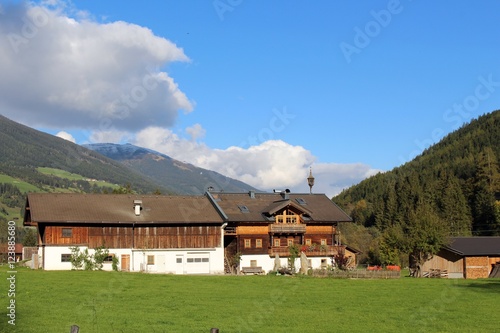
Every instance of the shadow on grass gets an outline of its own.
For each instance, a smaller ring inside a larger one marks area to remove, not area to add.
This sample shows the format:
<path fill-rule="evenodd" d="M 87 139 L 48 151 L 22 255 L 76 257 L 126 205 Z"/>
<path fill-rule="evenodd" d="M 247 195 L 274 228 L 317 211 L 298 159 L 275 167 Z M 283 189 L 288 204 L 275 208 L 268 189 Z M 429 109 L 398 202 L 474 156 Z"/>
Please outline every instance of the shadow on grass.
<path fill-rule="evenodd" d="M 496 278 L 492 279 L 486 279 L 474 281 L 466 284 L 460 285 L 461 288 L 471 288 L 475 289 L 479 291 L 484 291 L 489 293 L 492 292 L 496 292 L 500 293 L 500 280 L 499 278 Z"/>

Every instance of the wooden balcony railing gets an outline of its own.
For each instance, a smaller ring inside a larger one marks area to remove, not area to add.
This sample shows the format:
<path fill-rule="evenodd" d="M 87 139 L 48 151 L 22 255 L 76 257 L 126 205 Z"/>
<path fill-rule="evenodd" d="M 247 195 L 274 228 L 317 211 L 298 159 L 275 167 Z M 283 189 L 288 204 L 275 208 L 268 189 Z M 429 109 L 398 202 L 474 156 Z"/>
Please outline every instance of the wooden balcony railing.
<path fill-rule="evenodd" d="M 306 231 L 306 225 L 302 224 L 270 224 L 269 227 L 269 232 L 272 233 L 305 233 Z"/>
<path fill-rule="evenodd" d="M 236 235 L 236 227 L 226 227 L 224 230 L 224 235 Z"/>
<path fill-rule="evenodd" d="M 305 245 L 299 245 L 300 252 L 304 252 L 306 256 L 310 257 L 315 256 L 332 256 L 336 255 L 340 252 L 345 252 L 345 246 L 325 246 L 325 245 L 317 247 L 312 247 Z M 290 256 L 290 252 L 288 247 L 270 247 L 269 250 L 269 255 L 273 258 L 276 254 L 281 257 L 285 257 Z"/>

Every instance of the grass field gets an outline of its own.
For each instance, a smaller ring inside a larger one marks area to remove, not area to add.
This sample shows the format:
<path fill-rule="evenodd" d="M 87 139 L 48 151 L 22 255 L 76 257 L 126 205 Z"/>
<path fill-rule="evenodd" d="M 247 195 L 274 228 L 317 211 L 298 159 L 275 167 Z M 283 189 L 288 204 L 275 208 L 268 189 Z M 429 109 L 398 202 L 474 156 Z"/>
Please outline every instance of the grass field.
<path fill-rule="evenodd" d="M 29 183 L 20 180 L 9 176 L 4 174 L 0 174 L 0 183 L 6 183 L 11 184 L 17 187 L 20 191 L 24 193 L 31 192 L 39 192 L 42 190 L 37 187 Z"/>
<path fill-rule="evenodd" d="M 62 271 L 34 271 L 20 267 L 15 274 L 16 326 L 8 325 L 9 286 L 7 266 L 0 267 L 3 277 L 0 312 L 0 332 L 33 332 L 68 333 L 72 324 L 80 325 L 80 333 L 97 332 L 209 332 L 212 327 L 218 327 L 221 333 L 236 332 L 500 332 L 500 280 L 463 280 L 402 278 L 385 280 L 359 280 L 274 276 L 184 276 L 113 272 Z"/>
<path fill-rule="evenodd" d="M 78 174 L 71 173 L 64 170 L 57 169 L 53 168 L 43 167 L 38 167 L 37 170 L 41 173 L 48 175 L 52 175 L 60 178 L 64 178 L 70 180 L 87 180 L 86 178 Z M 95 181 L 95 182 L 98 186 L 115 188 L 119 188 L 119 186 L 118 185 L 107 182 L 100 180 Z"/>

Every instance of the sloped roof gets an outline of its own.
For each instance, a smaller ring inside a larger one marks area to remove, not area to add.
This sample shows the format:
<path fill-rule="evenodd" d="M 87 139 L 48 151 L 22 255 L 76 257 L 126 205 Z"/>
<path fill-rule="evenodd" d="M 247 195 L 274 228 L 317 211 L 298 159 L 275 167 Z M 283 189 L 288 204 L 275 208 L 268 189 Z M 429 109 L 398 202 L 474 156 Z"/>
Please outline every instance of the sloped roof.
<path fill-rule="evenodd" d="M 264 213 L 275 213 L 277 209 L 284 208 L 289 205 L 306 213 L 310 216 L 310 222 L 317 223 L 350 222 L 353 220 L 331 200 L 325 194 L 306 194 L 288 193 L 286 197 L 279 193 L 237 193 L 211 192 L 209 195 L 213 198 L 216 204 L 227 218 L 228 221 L 241 222 L 258 222 L 269 223 L 269 220 L 265 217 Z M 242 211 L 241 207 L 246 207 L 246 210 Z"/>
<path fill-rule="evenodd" d="M 217 211 L 213 208 L 212 204 L 206 196 L 167 196 L 115 194 L 73 194 L 32 193 L 28 194 L 26 207 L 30 210 L 31 221 L 24 222 L 89 223 L 209 223 L 222 224 L 223 220 Z M 140 215 L 136 217 L 134 209 L 134 200 L 142 200 Z"/>
<path fill-rule="evenodd" d="M 488 237 L 452 237 L 450 245 L 444 248 L 450 251 L 463 256 L 500 256 L 500 237 L 492 236 Z"/>

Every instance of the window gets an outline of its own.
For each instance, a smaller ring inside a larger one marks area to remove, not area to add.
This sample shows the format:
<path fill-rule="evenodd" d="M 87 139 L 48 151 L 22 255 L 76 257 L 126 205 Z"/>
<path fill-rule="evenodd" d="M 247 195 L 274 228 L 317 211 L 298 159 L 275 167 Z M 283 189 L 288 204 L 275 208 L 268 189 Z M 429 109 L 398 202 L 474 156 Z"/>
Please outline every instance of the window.
<path fill-rule="evenodd" d="M 104 262 L 108 262 L 108 263 L 113 261 L 113 259 L 114 255 L 112 254 L 110 255 L 108 255 L 104 260 Z"/>
<path fill-rule="evenodd" d="M 65 238 L 72 237 L 72 228 L 62 228 L 62 237 Z"/>
<path fill-rule="evenodd" d="M 310 246 L 311 246 L 312 242 L 311 243 L 311 239 L 306 239 L 305 241 L 305 245 Z"/>
<path fill-rule="evenodd" d="M 326 268 L 327 266 L 327 259 L 321 259 L 321 266 L 322 268 Z"/>
<path fill-rule="evenodd" d="M 242 213 L 250 213 L 248 207 L 244 205 L 238 205 L 238 207 Z"/>
<path fill-rule="evenodd" d="M 274 245 L 275 247 L 279 247 L 280 245 L 280 239 L 279 238 L 274 240 Z"/>
<path fill-rule="evenodd" d="M 294 216 L 287 216 L 286 219 L 286 223 L 293 223 L 293 224 L 297 223 L 296 217 Z"/>
<path fill-rule="evenodd" d="M 209 258 L 207 257 L 200 257 L 198 258 L 187 258 L 187 263 L 207 263 L 209 262 Z M 177 258 L 177 263 L 182 263 L 182 258 Z"/>
<path fill-rule="evenodd" d="M 262 248 L 262 239 L 256 239 L 256 248 Z"/>
<path fill-rule="evenodd" d="M 287 239 L 287 244 L 288 246 L 292 246 L 294 244 L 294 240 L 292 239 Z"/>
<path fill-rule="evenodd" d="M 327 240 L 325 239 L 321 239 L 321 245 L 327 245 Z"/>
<path fill-rule="evenodd" d="M 61 262 L 71 262 L 71 254 L 61 254 Z"/>
<path fill-rule="evenodd" d="M 257 267 L 257 260 L 250 260 L 250 267 Z"/>
<path fill-rule="evenodd" d="M 153 265 L 155 264 L 154 255 L 148 255 L 147 258 L 147 265 Z"/>
<path fill-rule="evenodd" d="M 303 206 L 307 205 L 306 201 L 302 198 L 298 198 L 296 199 L 297 203 L 298 203 Z"/>
<path fill-rule="evenodd" d="M 176 258 L 176 263 L 181 264 L 182 264 L 182 258 Z"/>
<path fill-rule="evenodd" d="M 251 246 L 251 240 L 249 239 L 245 239 L 244 242 L 244 247 L 246 248 L 250 248 Z"/>

